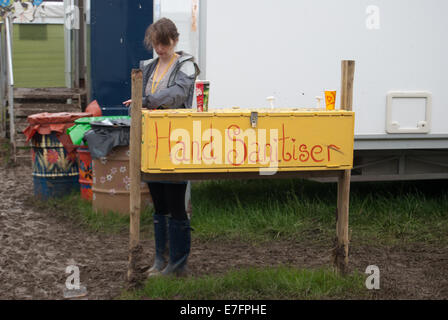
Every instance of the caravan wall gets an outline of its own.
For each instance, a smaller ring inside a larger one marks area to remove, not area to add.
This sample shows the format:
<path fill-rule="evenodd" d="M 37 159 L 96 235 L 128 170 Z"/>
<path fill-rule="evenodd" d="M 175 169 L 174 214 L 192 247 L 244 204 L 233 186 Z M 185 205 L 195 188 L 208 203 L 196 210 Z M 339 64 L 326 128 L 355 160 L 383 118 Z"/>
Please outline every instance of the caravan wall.
<path fill-rule="evenodd" d="M 316 96 L 323 97 L 323 90 L 337 90 L 337 107 L 340 97 L 341 60 L 356 60 L 353 107 L 355 116 L 355 161 L 359 174 L 386 179 L 383 174 L 395 179 L 448 178 L 448 168 L 443 164 L 448 162 L 448 86 L 444 76 L 448 73 L 448 64 L 444 61 L 448 54 L 448 45 L 445 34 L 448 24 L 445 14 L 448 10 L 448 2 L 437 0 L 271 0 L 220 1 L 216 0 L 199 1 L 199 28 L 197 33 L 192 33 L 192 9 L 196 0 L 154 0 L 156 18 L 166 15 L 180 25 L 180 49 L 196 50 L 202 72 L 199 78 L 211 80 L 210 109 L 231 107 L 250 108 L 269 107 L 268 96 L 275 96 L 275 107 L 316 107 Z M 182 38 L 185 33 L 190 39 Z"/>

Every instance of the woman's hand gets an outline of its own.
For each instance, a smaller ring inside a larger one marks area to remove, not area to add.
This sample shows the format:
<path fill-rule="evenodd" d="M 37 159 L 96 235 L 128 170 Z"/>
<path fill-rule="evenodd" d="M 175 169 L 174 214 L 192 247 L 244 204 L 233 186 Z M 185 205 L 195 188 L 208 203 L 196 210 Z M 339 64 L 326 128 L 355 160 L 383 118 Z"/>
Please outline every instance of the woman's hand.
<path fill-rule="evenodd" d="M 127 107 L 129 107 L 132 102 L 132 100 L 130 99 L 128 100 L 123 102 L 123 104 Z"/>

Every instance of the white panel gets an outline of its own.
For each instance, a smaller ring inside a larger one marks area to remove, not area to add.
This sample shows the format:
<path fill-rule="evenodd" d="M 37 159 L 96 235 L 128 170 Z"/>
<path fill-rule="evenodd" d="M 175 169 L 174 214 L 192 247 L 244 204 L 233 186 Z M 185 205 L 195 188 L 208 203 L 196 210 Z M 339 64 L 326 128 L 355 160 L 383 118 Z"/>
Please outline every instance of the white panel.
<path fill-rule="evenodd" d="M 425 113 L 426 109 L 426 98 L 394 98 L 392 101 L 392 121 L 395 121 L 399 123 L 401 128 L 406 129 L 410 129 L 417 128 L 417 124 L 422 121 L 426 121 L 426 117 Z"/>
<path fill-rule="evenodd" d="M 194 0 L 159 0 L 155 2 L 155 18 L 164 17 L 171 19 L 176 25 L 180 34 L 179 38 L 179 42 L 177 46 L 177 50 L 182 50 L 198 57 L 198 49 L 199 33 L 197 27 L 195 31 L 192 27 L 193 25 L 193 4 Z M 156 56 L 155 51 L 153 56 Z"/>
<path fill-rule="evenodd" d="M 386 116 L 386 127 L 388 133 L 426 133 L 430 132 L 431 126 L 431 117 L 432 103 L 431 94 L 428 92 L 390 92 L 387 97 Z"/>

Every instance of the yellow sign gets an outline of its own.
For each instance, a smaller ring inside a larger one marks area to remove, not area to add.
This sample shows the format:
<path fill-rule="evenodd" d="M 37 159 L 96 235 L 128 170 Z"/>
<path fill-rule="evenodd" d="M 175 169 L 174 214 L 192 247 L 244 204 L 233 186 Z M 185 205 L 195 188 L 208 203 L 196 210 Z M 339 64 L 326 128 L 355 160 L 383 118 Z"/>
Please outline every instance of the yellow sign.
<path fill-rule="evenodd" d="M 354 125 L 354 113 L 346 111 L 324 111 L 320 109 L 260 109 L 256 110 L 242 109 L 217 110 L 213 112 L 197 112 L 193 110 L 178 109 L 152 111 L 146 110 L 142 112 L 142 171 L 148 173 L 163 173 L 174 172 L 179 173 L 202 172 L 250 172 L 266 170 L 273 173 L 277 171 L 332 170 L 351 169 L 353 162 Z"/>

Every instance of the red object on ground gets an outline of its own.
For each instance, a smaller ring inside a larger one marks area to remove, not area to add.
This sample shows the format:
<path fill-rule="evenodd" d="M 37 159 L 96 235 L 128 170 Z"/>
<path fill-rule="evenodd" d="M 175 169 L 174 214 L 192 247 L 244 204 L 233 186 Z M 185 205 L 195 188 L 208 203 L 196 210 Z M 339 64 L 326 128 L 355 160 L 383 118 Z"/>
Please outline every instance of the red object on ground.
<path fill-rule="evenodd" d="M 87 146 L 82 146 L 77 148 L 79 163 L 79 180 L 81 193 L 81 197 L 89 201 L 92 201 L 92 184 L 93 180 L 92 178 L 93 174 L 92 167 L 92 159 L 89 150 Z"/>
<path fill-rule="evenodd" d="M 100 107 L 97 101 L 98 100 L 94 100 L 88 105 L 85 111 L 86 112 L 91 113 L 93 117 L 98 117 L 102 116 L 102 112 Z"/>
<path fill-rule="evenodd" d="M 72 152 L 75 148 L 70 138 L 66 133 L 67 129 L 74 125 L 74 121 L 80 118 L 87 117 L 91 117 L 93 114 L 85 112 L 81 113 L 65 112 L 59 113 L 41 113 L 28 116 L 27 120 L 30 125 L 23 131 L 27 139 L 27 143 L 36 133 L 43 135 L 47 135 L 55 131 L 59 140 L 64 146 L 68 153 Z"/>

